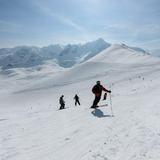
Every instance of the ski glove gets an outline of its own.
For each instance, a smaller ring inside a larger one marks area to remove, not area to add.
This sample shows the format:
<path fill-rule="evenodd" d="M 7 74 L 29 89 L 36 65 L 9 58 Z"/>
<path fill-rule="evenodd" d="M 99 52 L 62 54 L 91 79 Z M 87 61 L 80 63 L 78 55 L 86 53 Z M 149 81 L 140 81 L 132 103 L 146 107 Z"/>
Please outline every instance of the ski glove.
<path fill-rule="evenodd" d="M 111 90 L 109 90 L 108 93 L 111 93 Z"/>

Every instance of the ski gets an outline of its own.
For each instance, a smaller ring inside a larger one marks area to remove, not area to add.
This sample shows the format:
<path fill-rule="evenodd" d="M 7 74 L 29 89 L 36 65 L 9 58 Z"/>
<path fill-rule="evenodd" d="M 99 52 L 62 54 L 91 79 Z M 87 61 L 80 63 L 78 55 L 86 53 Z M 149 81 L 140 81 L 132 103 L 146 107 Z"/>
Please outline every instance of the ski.
<path fill-rule="evenodd" d="M 104 104 L 100 105 L 95 108 L 90 107 L 91 109 L 95 109 L 101 107 L 107 107 L 109 105 L 107 104 Z"/>
<path fill-rule="evenodd" d="M 99 107 L 107 107 L 109 105 L 107 104 L 103 104 L 101 105 L 97 106 Z"/>

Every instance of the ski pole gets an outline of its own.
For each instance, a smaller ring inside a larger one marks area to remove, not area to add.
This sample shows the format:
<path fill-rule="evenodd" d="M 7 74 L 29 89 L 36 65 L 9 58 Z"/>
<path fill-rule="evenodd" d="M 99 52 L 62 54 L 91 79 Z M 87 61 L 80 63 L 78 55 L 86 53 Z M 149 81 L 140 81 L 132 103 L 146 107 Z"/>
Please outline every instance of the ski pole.
<path fill-rule="evenodd" d="M 112 107 L 112 103 L 111 92 L 110 95 L 110 104 L 112 116 L 114 116 Z"/>

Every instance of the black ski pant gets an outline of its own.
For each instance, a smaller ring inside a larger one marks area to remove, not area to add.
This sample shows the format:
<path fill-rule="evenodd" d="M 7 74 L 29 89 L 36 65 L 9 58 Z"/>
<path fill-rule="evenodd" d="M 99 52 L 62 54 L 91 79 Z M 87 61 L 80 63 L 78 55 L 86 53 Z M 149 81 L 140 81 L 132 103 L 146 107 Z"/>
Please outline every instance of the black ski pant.
<path fill-rule="evenodd" d="M 77 102 L 80 106 L 80 104 L 79 100 L 76 100 L 75 102 L 75 106 L 77 106 Z"/>
<path fill-rule="evenodd" d="M 100 96 L 95 96 L 95 98 L 93 102 L 93 106 L 96 107 L 98 104 L 101 98 L 101 94 Z"/>
<path fill-rule="evenodd" d="M 63 102 L 60 107 L 60 109 L 64 109 L 65 108 L 65 104 Z"/>

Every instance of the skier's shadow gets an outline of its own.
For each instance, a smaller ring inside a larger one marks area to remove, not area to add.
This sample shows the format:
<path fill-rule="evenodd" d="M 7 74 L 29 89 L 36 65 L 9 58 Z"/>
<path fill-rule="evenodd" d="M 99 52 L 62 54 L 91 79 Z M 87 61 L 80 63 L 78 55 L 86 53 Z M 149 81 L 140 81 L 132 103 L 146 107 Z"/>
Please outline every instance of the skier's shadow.
<path fill-rule="evenodd" d="M 91 112 L 94 116 L 99 118 L 106 117 L 113 117 L 110 115 L 104 115 L 104 114 L 100 109 L 96 108 L 95 110 Z"/>

